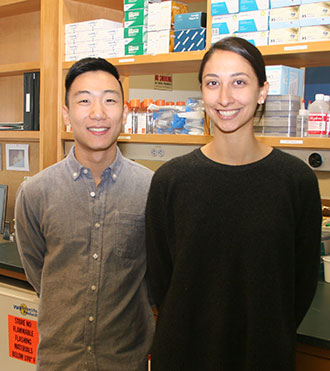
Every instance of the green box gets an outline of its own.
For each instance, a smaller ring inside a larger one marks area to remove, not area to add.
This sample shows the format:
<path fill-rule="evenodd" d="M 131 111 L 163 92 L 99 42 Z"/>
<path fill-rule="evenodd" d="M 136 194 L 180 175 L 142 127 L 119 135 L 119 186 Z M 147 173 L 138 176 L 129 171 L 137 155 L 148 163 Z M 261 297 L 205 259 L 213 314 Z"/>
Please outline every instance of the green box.
<path fill-rule="evenodd" d="M 124 33 L 125 45 L 136 44 L 143 43 L 147 42 L 147 27 L 143 26 L 138 26 L 134 27 L 124 28 Z"/>
<path fill-rule="evenodd" d="M 125 45 L 125 56 L 140 55 L 144 55 L 146 52 L 147 48 L 147 44 L 145 43 L 139 43 L 141 44 L 129 45 Z"/>
<path fill-rule="evenodd" d="M 146 8 L 148 7 L 148 0 L 124 0 L 124 11 L 139 9 Z"/>
<path fill-rule="evenodd" d="M 138 9 L 130 11 L 125 11 L 124 24 L 124 28 L 139 26 L 147 26 L 148 14 L 148 10 L 146 9 Z"/>

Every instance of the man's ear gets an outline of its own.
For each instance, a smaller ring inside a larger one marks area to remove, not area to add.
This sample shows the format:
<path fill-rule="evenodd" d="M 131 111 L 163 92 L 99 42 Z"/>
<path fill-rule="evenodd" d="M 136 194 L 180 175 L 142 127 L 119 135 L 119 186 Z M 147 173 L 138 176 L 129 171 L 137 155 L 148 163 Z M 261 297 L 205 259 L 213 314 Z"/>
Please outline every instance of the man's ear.
<path fill-rule="evenodd" d="M 69 110 L 67 106 L 65 104 L 62 108 L 62 115 L 64 122 L 66 126 L 70 124 Z"/>
<path fill-rule="evenodd" d="M 128 111 L 129 111 L 128 107 L 125 103 L 124 105 L 123 114 L 122 118 L 123 116 L 122 123 L 123 121 L 123 125 L 125 125 L 127 120 Z"/>

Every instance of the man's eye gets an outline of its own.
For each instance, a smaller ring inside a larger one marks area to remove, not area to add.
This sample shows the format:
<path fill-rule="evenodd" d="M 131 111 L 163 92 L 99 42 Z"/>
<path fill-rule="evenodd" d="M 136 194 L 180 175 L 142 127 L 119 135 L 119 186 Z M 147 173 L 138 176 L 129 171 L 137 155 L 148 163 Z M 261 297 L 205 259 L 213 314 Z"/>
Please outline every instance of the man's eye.
<path fill-rule="evenodd" d="M 78 101 L 80 102 L 78 103 L 88 103 L 88 99 L 82 99 Z"/>

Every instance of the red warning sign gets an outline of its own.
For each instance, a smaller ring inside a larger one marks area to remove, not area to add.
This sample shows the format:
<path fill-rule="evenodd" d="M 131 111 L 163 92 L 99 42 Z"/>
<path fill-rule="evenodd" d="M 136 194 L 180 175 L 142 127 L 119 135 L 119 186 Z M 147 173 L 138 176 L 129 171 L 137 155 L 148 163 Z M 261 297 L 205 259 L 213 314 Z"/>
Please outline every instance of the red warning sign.
<path fill-rule="evenodd" d="M 37 348 L 39 340 L 39 336 L 37 328 L 37 321 L 14 316 L 8 314 L 8 324 L 9 346 L 9 356 L 16 359 L 31 363 L 36 364 L 37 352 Z"/>

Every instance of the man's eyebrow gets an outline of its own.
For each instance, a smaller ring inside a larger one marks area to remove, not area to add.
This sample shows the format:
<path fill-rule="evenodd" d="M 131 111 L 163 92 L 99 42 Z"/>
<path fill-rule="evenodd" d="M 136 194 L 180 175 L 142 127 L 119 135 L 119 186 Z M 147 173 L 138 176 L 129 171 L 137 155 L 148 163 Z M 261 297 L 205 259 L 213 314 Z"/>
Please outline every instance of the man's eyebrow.
<path fill-rule="evenodd" d="M 89 95 L 93 94 L 93 91 L 85 90 L 81 90 L 77 91 L 74 95 L 74 96 L 78 96 L 82 94 L 89 94 Z M 103 94 L 109 93 L 114 94 L 118 96 L 120 96 L 120 93 L 118 91 L 110 89 L 105 89 L 107 90 L 102 91 L 102 95 Z"/>

